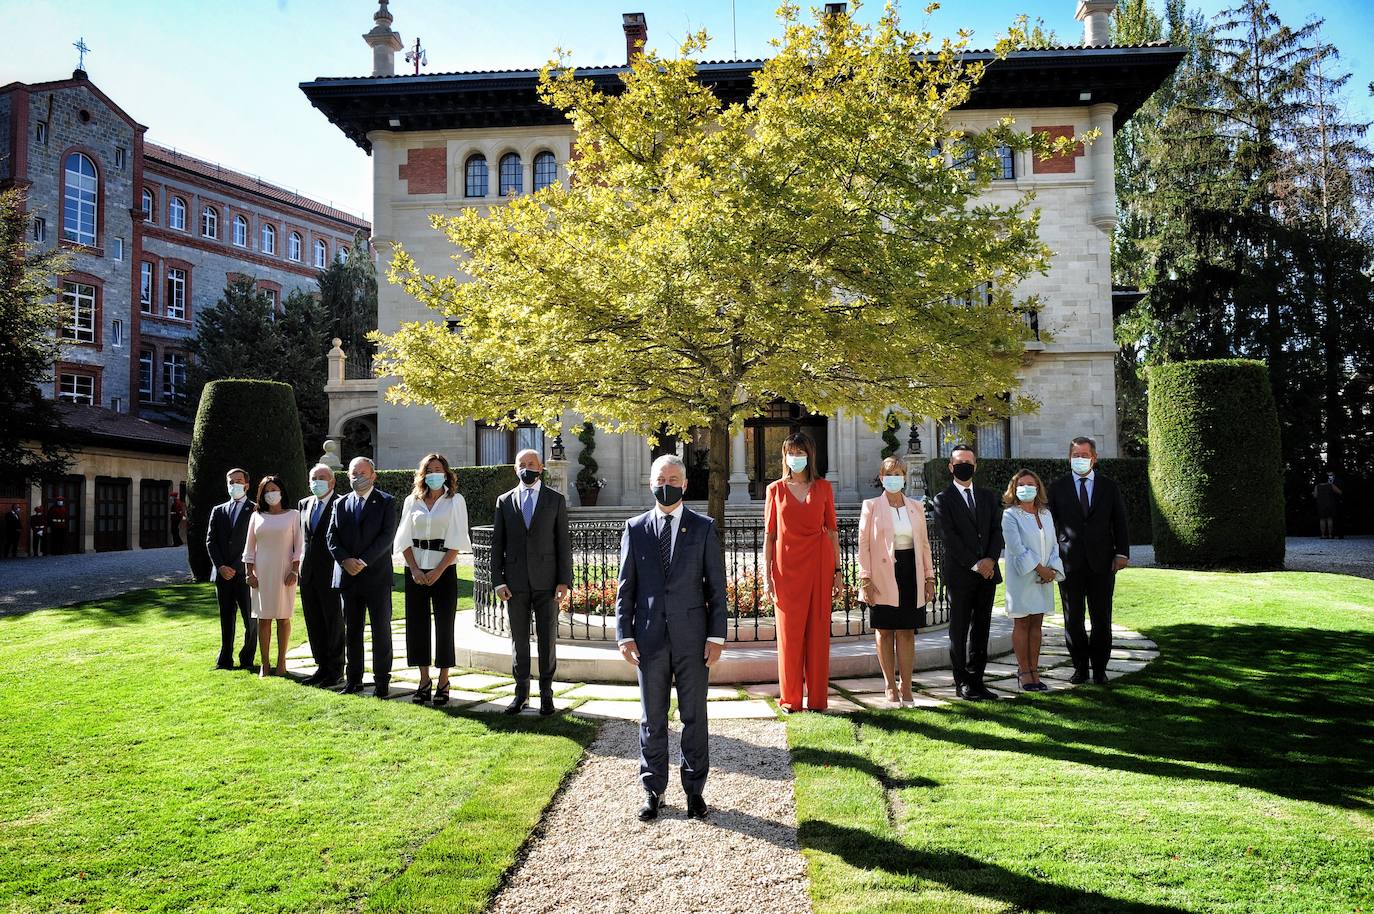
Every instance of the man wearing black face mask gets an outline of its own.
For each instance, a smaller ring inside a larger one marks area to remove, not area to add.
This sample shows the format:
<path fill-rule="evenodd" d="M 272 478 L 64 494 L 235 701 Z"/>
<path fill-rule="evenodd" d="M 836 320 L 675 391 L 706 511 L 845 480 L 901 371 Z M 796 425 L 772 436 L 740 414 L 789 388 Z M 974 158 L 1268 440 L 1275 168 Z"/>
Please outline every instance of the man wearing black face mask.
<path fill-rule="evenodd" d="M 533 615 L 538 642 L 540 713 L 546 716 L 554 712 L 552 683 L 556 667 L 557 603 L 570 589 L 572 578 L 572 561 L 566 501 L 560 493 L 541 486 L 542 460 L 537 452 L 526 449 L 517 454 L 515 468 L 521 483 L 498 498 L 494 516 L 490 562 L 490 580 L 497 597 L 505 602 L 512 639 L 512 668 L 516 689 L 506 713 L 517 714 L 528 705 L 530 670 L 530 619 Z"/>
<path fill-rule="evenodd" d="M 976 466 L 976 456 L 971 447 L 959 445 L 951 452 L 950 469 L 955 480 L 934 498 L 935 515 L 943 540 L 942 573 L 950 598 L 949 627 L 950 655 L 957 695 L 967 700 L 984 700 L 997 698 L 983 683 L 992 609 L 997 585 L 1002 579 L 998 563 L 1004 544 L 1001 528 L 1001 508 L 999 494 L 990 489 L 975 487 L 972 482 Z"/>

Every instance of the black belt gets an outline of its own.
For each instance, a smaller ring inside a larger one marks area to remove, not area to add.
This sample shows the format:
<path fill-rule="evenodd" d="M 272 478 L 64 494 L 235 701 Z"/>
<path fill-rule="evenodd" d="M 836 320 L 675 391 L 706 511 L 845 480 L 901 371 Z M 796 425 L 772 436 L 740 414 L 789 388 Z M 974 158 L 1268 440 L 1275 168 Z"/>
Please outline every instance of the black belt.
<path fill-rule="evenodd" d="M 435 539 L 423 540 L 413 539 L 412 544 L 414 548 L 429 551 L 438 551 L 443 552 L 447 550 L 442 539 Z"/>

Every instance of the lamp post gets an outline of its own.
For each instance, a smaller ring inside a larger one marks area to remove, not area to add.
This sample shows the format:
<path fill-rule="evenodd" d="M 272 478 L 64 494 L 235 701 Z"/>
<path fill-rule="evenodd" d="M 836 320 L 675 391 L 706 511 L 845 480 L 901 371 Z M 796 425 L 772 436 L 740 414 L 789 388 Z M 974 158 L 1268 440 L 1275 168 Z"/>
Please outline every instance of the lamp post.
<path fill-rule="evenodd" d="M 922 453 L 922 446 L 920 438 L 918 422 L 913 417 L 908 442 L 908 458 L 907 491 L 909 496 L 919 501 L 923 501 L 925 497 L 925 484 L 924 467 L 925 457 Z"/>

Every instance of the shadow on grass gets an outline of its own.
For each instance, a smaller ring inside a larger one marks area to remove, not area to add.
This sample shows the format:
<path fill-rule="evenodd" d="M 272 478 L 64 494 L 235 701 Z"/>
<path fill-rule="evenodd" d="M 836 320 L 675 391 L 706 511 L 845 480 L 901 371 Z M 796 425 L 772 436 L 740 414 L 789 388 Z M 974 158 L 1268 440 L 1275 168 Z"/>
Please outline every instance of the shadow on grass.
<path fill-rule="evenodd" d="M 1108 911 L 1118 914 L 1185 914 L 1184 910 L 1174 907 L 1123 900 L 1095 892 L 1044 882 L 958 852 L 923 850 L 855 828 L 839 825 L 823 820 L 809 820 L 800 825 L 799 836 L 802 846 L 839 857 L 851 865 L 865 870 L 877 868 L 895 876 L 934 882 L 985 899 L 997 899 L 1011 910 L 1054 912 L 1058 914 L 1091 914 Z"/>
<path fill-rule="evenodd" d="M 909 716 L 866 714 L 861 726 L 892 732 L 906 732 L 971 748 L 1013 752 L 1129 772 L 1234 784 L 1290 798 L 1354 808 L 1370 808 L 1374 772 L 1374 633 L 1256 625 L 1213 626 L 1189 624 L 1151 629 L 1149 634 L 1160 646 L 1162 656 L 1143 671 L 1105 687 L 1087 687 L 1046 699 L 954 708 L 956 713 Z M 993 722 L 1005 729 L 998 733 L 969 723 Z"/>
<path fill-rule="evenodd" d="M 893 774 L 884 767 L 858 753 L 831 749 L 818 749 L 799 745 L 790 752 L 795 763 L 819 767 L 848 768 L 875 778 L 887 791 L 914 788 L 929 788 L 938 786 L 938 782 L 928 778 L 919 776 L 902 777 Z"/>
<path fill-rule="evenodd" d="M 165 619 L 205 617 L 218 619 L 218 610 L 214 586 L 210 583 L 186 583 L 156 586 L 149 589 L 130 591 L 120 595 L 37 611 L 57 615 L 65 624 L 82 625 L 121 626 L 141 623 L 154 618 Z"/>

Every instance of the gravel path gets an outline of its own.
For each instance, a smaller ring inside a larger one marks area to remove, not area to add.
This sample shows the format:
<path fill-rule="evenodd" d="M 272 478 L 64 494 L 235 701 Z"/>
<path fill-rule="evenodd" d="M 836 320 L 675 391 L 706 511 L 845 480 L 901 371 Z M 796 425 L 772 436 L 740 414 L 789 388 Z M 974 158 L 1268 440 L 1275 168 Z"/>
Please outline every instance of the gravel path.
<path fill-rule="evenodd" d="M 0 615 L 7 615 L 113 596 L 132 590 L 191 581 L 185 546 L 156 549 L 10 559 L 0 562 Z"/>
<path fill-rule="evenodd" d="M 778 721 L 724 720 L 711 722 L 711 769 L 705 795 L 711 810 L 706 821 L 687 820 L 677 771 L 679 725 L 674 724 L 670 739 L 672 763 L 666 805 L 655 822 L 641 823 L 634 817 L 639 805 L 637 723 L 607 720 L 574 775 L 551 808 L 489 910 L 490 914 L 609 914 L 613 912 L 711 912 L 715 914 L 799 914 L 810 911 L 803 859 L 797 845 L 792 779 L 783 726 Z"/>

